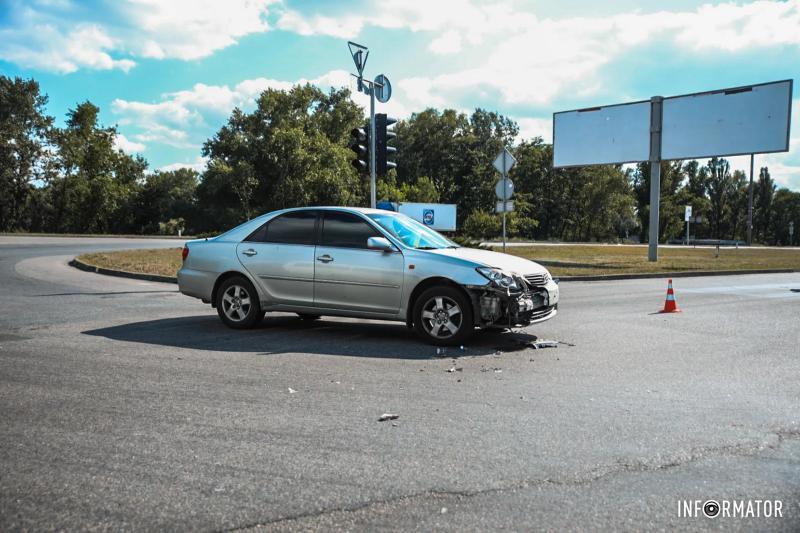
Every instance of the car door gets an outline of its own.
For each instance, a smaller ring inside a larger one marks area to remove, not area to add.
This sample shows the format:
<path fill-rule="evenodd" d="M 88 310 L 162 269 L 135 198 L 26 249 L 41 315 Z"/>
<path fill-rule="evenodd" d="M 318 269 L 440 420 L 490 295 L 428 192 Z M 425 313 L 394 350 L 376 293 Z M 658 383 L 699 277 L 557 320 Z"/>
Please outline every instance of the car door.
<path fill-rule="evenodd" d="M 267 222 L 237 246 L 237 254 L 242 264 L 258 282 L 267 296 L 268 303 L 274 304 L 313 306 L 315 258 L 314 254 L 318 212 L 314 210 L 299 210 L 280 215 Z"/>
<path fill-rule="evenodd" d="M 361 216 L 341 211 L 326 210 L 321 212 L 320 221 L 322 225 L 319 242 L 315 254 L 314 302 L 316 307 L 333 308 L 381 313 L 397 313 L 400 307 L 404 270 L 404 259 L 401 251 L 389 252 L 367 249 L 367 238 L 372 237 L 384 237 L 381 233 Z"/>

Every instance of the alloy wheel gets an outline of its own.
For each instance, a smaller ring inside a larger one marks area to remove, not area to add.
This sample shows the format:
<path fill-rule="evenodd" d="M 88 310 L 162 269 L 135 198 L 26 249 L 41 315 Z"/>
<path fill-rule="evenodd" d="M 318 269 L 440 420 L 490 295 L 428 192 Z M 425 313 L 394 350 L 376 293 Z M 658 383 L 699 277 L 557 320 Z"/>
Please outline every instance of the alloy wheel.
<path fill-rule="evenodd" d="M 234 322 L 240 322 L 246 318 L 250 312 L 251 306 L 250 296 L 247 290 L 243 287 L 239 285 L 232 285 L 224 292 L 222 300 L 223 311 L 228 319 Z"/>
<path fill-rule="evenodd" d="M 463 318 L 463 314 L 461 309 L 457 302 L 446 296 L 436 296 L 428 300 L 423 307 L 422 314 L 422 325 L 426 332 L 431 336 L 438 339 L 446 339 L 455 335 L 461 327 Z"/>

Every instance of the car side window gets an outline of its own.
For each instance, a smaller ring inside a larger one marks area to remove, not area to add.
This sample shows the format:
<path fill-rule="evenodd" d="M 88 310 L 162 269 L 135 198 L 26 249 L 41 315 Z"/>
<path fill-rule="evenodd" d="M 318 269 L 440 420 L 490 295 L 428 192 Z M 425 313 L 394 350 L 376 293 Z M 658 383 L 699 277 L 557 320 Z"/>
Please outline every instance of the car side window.
<path fill-rule="evenodd" d="M 321 240 L 321 245 L 325 246 L 338 247 L 356 248 L 367 249 L 367 238 L 382 236 L 378 231 L 358 216 L 348 213 L 333 211 L 325 211 Z"/>
<path fill-rule="evenodd" d="M 313 245 L 315 240 L 315 228 L 317 215 L 317 211 L 296 211 L 281 215 L 271 220 L 256 230 L 244 240 L 251 242 L 257 242 L 291 244 Z"/>

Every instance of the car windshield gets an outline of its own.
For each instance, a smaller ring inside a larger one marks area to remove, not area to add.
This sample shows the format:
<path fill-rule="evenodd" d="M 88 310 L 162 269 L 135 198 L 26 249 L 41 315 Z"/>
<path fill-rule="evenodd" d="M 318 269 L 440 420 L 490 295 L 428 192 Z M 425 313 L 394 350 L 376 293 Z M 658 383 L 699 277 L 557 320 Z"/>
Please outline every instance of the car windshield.
<path fill-rule="evenodd" d="M 385 230 L 408 246 L 418 249 L 430 249 L 457 248 L 457 245 L 442 235 L 405 215 L 397 213 L 372 213 L 367 216 L 377 223 Z"/>

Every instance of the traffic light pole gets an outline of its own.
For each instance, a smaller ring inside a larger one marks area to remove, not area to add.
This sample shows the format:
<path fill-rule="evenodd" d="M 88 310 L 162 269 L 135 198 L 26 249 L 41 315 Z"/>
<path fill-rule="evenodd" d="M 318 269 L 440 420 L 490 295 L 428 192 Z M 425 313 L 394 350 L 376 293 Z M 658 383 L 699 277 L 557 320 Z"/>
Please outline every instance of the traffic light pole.
<path fill-rule="evenodd" d="M 374 84 L 369 84 L 370 106 L 370 133 L 369 137 L 370 147 L 369 151 L 370 157 L 369 167 L 370 173 L 370 205 L 372 209 L 376 208 L 376 176 L 377 172 L 376 163 L 376 133 L 375 110 L 375 88 Z"/>

